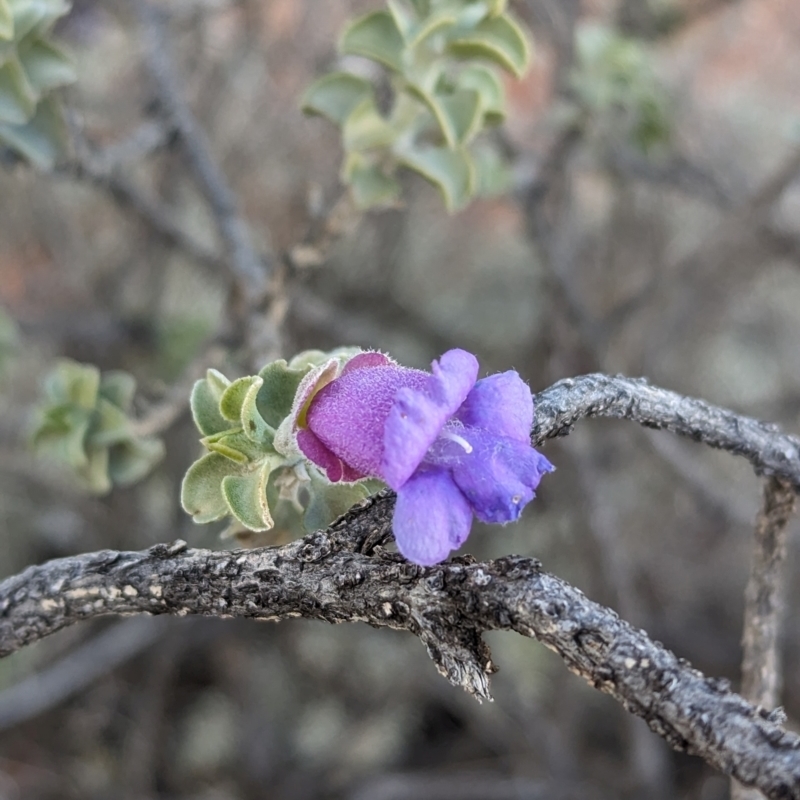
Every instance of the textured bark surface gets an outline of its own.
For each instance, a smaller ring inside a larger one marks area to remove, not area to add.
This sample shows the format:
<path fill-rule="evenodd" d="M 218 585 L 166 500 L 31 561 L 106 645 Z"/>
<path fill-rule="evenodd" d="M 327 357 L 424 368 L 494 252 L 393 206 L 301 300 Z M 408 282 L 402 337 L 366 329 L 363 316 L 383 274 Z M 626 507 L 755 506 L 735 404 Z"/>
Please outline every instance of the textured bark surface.
<path fill-rule="evenodd" d="M 533 433 L 534 443 L 541 443 L 547 439 L 569 434 L 576 422 L 585 417 L 605 417 L 631 420 L 649 428 L 662 429 L 746 458 L 758 474 L 779 477 L 791 484 L 796 490 L 800 489 L 800 438 L 783 434 L 777 426 L 736 414 L 731 411 L 651 385 L 643 379 L 597 374 L 590 374 L 560 381 L 536 395 L 536 417 Z"/>
<path fill-rule="evenodd" d="M 783 564 L 786 556 L 787 526 L 795 508 L 796 496 L 790 485 L 774 477 L 766 481 L 763 494 L 763 504 L 756 522 L 753 554 L 749 579 L 745 592 L 745 608 L 743 632 L 742 686 L 741 693 L 747 700 L 767 709 L 775 708 L 779 703 L 782 672 L 781 666 L 780 635 L 784 601 L 784 579 Z M 734 781 L 731 788 L 731 800 L 758 800 L 762 795 L 757 790 L 746 788 Z"/>
<path fill-rule="evenodd" d="M 356 622 L 408 631 L 421 639 L 442 675 L 480 698 L 488 697 L 488 681 L 494 667 L 481 635 L 485 630 L 508 630 L 537 639 L 561 656 L 568 668 L 642 718 L 674 747 L 692 754 L 772 798 L 800 800 L 800 737 L 781 728 L 782 714 L 765 712 L 729 690 L 727 682 L 708 678 L 605 608 L 587 599 L 580 591 L 542 569 L 539 561 L 512 556 L 481 564 L 466 556 L 432 568 L 417 567 L 380 547 L 390 537 L 394 496 L 386 492 L 351 510 L 329 529 L 281 547 L 222 552 L 189 549 L 184 542 L 156 546 L 145 552 L 99 552 L 36 565 L 0 584 L 0 655 L 5 655 L 77 621 L 104 615 L 137 613 L 249 617 L 268 621 L 301 616 L 333 622 Z M 775 428 L 631 379 L 594 375 L 561 382 L 538 395 L 535 442 L 566 434 L 581 416 L 612 416 L 670 430 L 747 457 L 759 472 L 772 472 L 800 486 L 800 443 Z"/>

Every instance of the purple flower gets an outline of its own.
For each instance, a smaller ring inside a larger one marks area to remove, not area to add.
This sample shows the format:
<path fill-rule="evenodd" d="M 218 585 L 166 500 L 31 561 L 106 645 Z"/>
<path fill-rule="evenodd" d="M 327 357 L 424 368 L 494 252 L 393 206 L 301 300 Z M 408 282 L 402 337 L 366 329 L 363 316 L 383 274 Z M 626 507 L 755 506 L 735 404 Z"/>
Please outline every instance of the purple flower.
<path fill-rule="evenodd" d="M 547 459 L 529 445 L 534 409 L 530 390 L 514 370 L 476 380 L 479 366 L 474 355 L 459 349 L 449 351 L 432 364 L 432 374 L 400 366 L 379 352 L 363 352 L 343 365 L 333 360 L 309 373 L 299 387 L 291 420 L 291 435 L 300 451 L 334 482 L 379 477 L 398 493 L 393 525 L 398 548 L 407 559 L 422 565 L 436 565 L 463 544 L 469 533 L 473 515 L 484 522 L 505 523 L 516 520 L 533 495 L 543 474 L 554 469 Z"/>

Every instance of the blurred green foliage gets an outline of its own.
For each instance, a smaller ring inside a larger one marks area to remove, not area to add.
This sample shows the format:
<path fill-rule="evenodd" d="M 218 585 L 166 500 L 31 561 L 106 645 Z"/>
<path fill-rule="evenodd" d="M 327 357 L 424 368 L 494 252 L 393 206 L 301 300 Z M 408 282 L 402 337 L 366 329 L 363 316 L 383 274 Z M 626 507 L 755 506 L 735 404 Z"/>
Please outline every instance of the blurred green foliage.
<path fill-rule="evenodd" d="M 670 132 L 666 97 L 656 77 L 648 49 L 642 41 L 624 35 L 610 27 L 598 24 L 584 24 L 578 30 L 576 44 L 577 66 L 572 76 L 571 85 L 583 113 L 588 115 L 597 130 L 611 132 L 615 139 L 626 139 L 646 153 L 668 141 Z"/>
<path fill-rule="evenodd" d="M 232 382 L 216 370 L 210 369 L 206 377 L 195 384 L 191 399 L 191 410 L 197 428 L 203 435 L 201 441 L 207 452 L 189 468 L 182 485 L 181 500 L 184 509 L 198 523 L 207 523 L 229 517 L 233 520 L 229 532 L 278 530 L 291 537 L 326 527 L 335 519 L 379 487 L 375 482 L 332 484 L 298 453 L 276 444 L 276 432 L 291 414 L 296 394 L 302 380 L 316 367 L 335 361 L 341 366 L 360 350 L 356 348 L 341 348 L 328 353 L 307 350 L 288 362 L 282 359 L 268 364 L 255 376 L 242 377 Z"/>
<path fill-rule="evenodd" d="M 4 375 L 7 365 L 18 345 L 18 333 L 16 325 L 4 310 L 0 307 L 0 379 Z"/>
<path fill-rule="evenodd" d="M 64 0 L 0 0 L 0 143 L 41 168 L 50 168 L 64 148 L 66 139 L 63 114 L 52 90 L 75 81 L 76 77 L 72 61 L 49 37 L 54 22 L 70 10 L 70 4 Z"/>
<path fill-rule="evenodd" d="M 507 12 L 505 0 L 387 0 L 388 9 L 372 12 L 350 23 L 339 38 L 339 53 L 364 57 L 382 65 L 388 74 L 392 91 L 391 107 L 384 113 L 372 82 L 351 72 L 330 72 L 307 89 L 302 104 L 305 112 L 323 115 L 340 127 L 345 154 L 340 178 L 350 187 L 356 205 L 362 209 L 394 205 L 399 201 L 401 189 L 396 174 L 399 167 L 408 167 L 438 187 L 450 212 L 465 206 L 476 194 L 504 189 L 506 174 L 499 153 L 489 153 L 490 143 L 475 144 L 476 137 L 487 128 L 501 123 L 505 116 L 505 93 L 497 68 L 521 78 L 531 61 L 530 34 Z"/>
<path fill-rule="evenodd" d="M 36 450 L 44 457 L 61 462 L 69 467 L 88 490 L 97 494 L 109 492 L 113 485 L 130 485 L 144 477 L 164 455 L 163 443 L 156 438 L 138 435 L 134 421 L 129 416 L 135 391 L 135 379 L 126 372 L 112 371 L 101 374 L 97 367 L 65 359 L 59 361 L 44 382 L 44 401 L 38 411 L 32 438 Z"/>

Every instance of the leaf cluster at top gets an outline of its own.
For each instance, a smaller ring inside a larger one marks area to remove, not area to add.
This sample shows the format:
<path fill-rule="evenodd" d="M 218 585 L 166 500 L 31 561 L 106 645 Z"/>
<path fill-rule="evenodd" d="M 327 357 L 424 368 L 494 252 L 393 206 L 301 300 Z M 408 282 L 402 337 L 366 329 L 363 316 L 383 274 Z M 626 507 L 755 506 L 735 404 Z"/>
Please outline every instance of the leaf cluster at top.
<path fill-rule="evenodd" d="M 397 204 L 401 190 L 396 173 L 400 167 L 410 168 L 438 187 L 449 210 L 461 209 L 475 194 L 496 189 L 501 171 L 499 158 L 486 143 L 478 144 L 475 139 L 484 129 L 504 121 L 506 100 L 498 68 L 520 78 L 529 66 L 531 51 L 528 32 L 508 13 L 505 0 L 387 0 L 387 9 L 375 11 L 348 24 L 341 36 L 338 49 L 343 56 L 359 56 L 381 64 L 389 75 L 392 91 L 391 108 L 382 110 L 372 81 L 348 71 L 331 72 L 318 80 L 304 93 L 303 110 L 324 116 L 340 127 L 345 154 L 341 177 L 350 188 L 357 206 L 362 209 Z"/>

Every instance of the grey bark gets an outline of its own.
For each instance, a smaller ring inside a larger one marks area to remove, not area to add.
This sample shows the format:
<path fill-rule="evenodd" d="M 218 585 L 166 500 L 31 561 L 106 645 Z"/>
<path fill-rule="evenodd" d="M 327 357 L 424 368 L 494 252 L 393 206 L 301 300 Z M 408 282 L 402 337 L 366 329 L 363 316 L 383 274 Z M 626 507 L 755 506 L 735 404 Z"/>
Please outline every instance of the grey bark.
<path fill-rule="evenodd" d="M 786 555 L 788 523 L 794 511 L 796 500 L 795 493 L 789 485 L 775 478 L 770 478 L 764 485 L 763 504 L 756 522 L 753 556 L 749 578 L 745 593 L 745 608 L 743 632 L 742 695 L 748 700 L 768 710 L 778 706 L 782 673 L 781 668 L 780 635 L 784 601 L 784 579 L 783 565 Z M 758 800 L 762 795 L 756 790 L 745 788 L 734 781 L 731 790 L 732 800 Z"/>
<path fill-rule="evenodd" d="M 5 655 L 77 621 L 110 614 L 191 614 L 273 620 L 299 616 L 335 622 L 353 621 L 408 631 L 420 638 L 442 675 L 480 698 L 488 697 L 488 678 L 495 668 L 481 636 L 485 630 L 508 630 L 537 639 L 560 655 L 569 669 L 621 703 L 676 748 L 701 757 L 710 764 L 774 799 L 800 800 L 800 737 L 781 728 L 781 713 L 769 713 L 729 691 L 727 682 L 708 678 L 605 608 L 587 599 L 580 591 L 542 569 L 539 561 L 511 556 L 482 564 L 466 556 L 432 568 L 417 567 L 380 547 L 390 536 L 394 497 L 386 492 L 351 510 L 329 529 L 278 548 L 218 552 L 189 549 L 183 541 L 142 552 L 98 552 L 34 566 L 0 584 L 0 655 Z M 536 443 L 565 434 L 583 416 L 605 416 L 630 419 L 651 427 L 664 428 L 748 458 L 758 472 L 775 474 L 800 486 L 800 442 L 773 427 L 629 378 L 592 375 L 560 382 L 537 395 Z"/>
<path fill-rule="evenodd" d="M 605 417 L 631 420 L 649 428 L 662 429 L 746 458 L 758 474 L 782 478 L 800 491 L 800 438 L 783 434 L 777 426 L 752 419 L 722 408 L 651 385 L 645 379 L 596 373 L 563 380 L 536 395 L 536 418 L 533 430 L 534 443 L 541 444 L 547 439 L 568 435 L 577 421 L 586 417 Z"/>

